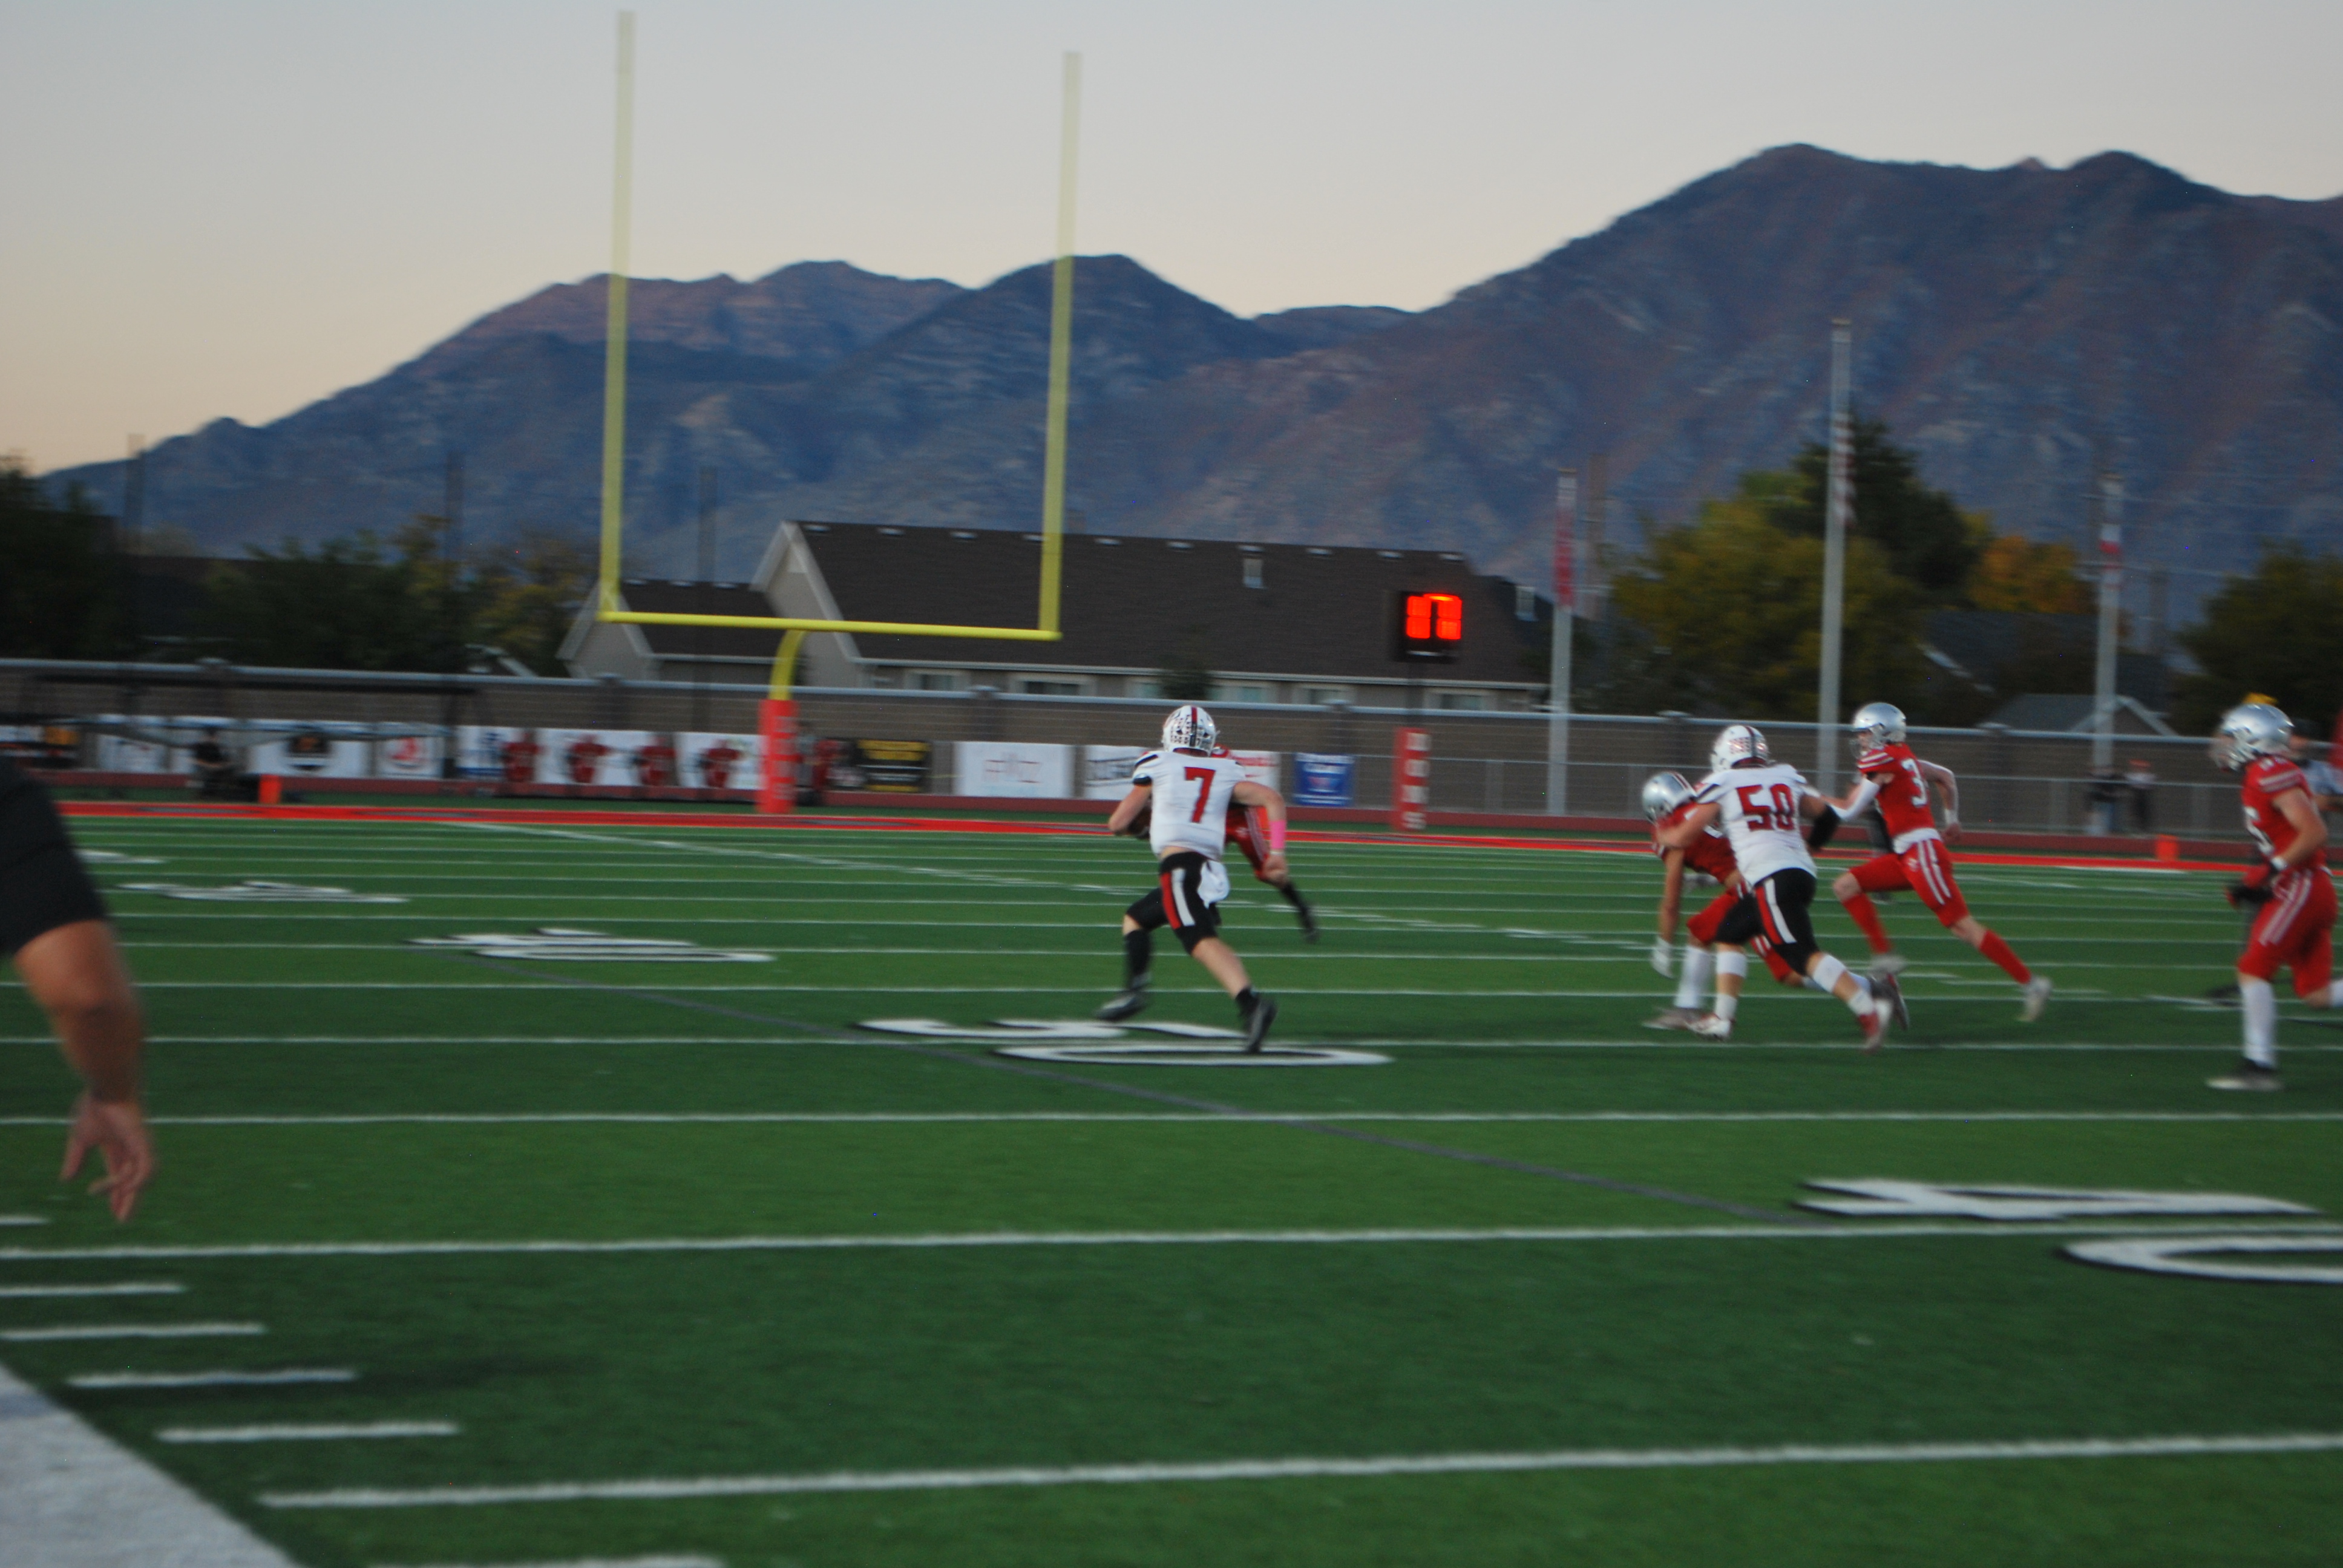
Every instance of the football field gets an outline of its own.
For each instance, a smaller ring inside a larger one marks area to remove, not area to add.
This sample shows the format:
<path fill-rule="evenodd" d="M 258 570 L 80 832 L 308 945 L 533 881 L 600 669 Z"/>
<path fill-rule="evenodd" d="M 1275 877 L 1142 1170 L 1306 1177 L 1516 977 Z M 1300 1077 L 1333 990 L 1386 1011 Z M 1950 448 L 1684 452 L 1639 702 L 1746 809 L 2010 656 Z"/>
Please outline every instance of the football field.
<path fill-rule="evenodd" d="M 1215 1039 L 1234 1010 L 1166 935 L 1146 1030 L 1083 1024 L 1120 980 L 1119 911 L 1152 876 L 1143 847 L 1090 834 L 88 817 L 76 819 L 146 994 L 161 1176 L 129 1226 L 53 1178 L 72 1081 L 21 990 L 0 990 L 0 1367 L 304 1564 L 1122 1565 L 2327 1563 L 2343 1523 L 2343 1029 L 2284 1001 L 2284 1094 L 2223 1096 L 2203 1087 L 2236 1056 L 2238 1015 L 2204 995 L 2229 976 L 2239 925 L 2209 873 L 1964 864 L 1971 908 L 2059 988 L 2041 1022 L 2021 1024 L 2016 988 L 1904 895 L 1882 909 L 1908 957 L 1913 1029 L 1866 1059 L 1843 1006 L 1754 977 L 1730 1045 L 1641 1027 L 1673 989 L 1646 962 L 1659 869 L 1649 854 L 1380 842 L 1296 843 L 1293 864 L 1327 928 L 1315 947 L 1240 864 L 1227 934 L 1282 1010 L 1273 1042 L 1320 1053 L 1232 1063 Z M 1861 939 L 1825 898 L 1824 944 L 1859 963 Z"/>

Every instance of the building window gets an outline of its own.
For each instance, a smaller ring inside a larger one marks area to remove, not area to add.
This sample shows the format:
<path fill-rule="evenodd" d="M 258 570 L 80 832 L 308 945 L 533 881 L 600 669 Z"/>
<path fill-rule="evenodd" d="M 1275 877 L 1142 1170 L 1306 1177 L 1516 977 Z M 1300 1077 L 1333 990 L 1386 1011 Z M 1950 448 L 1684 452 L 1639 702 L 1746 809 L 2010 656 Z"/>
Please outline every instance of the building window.
<path fill-rule="evenodd" d="M 1528 585 L 1515 585 L 1515 611 L 1517 619 L 1525 622 L 1534 622 L 1537 618 L 1536 610 L 1537 599 L 1535 590 Z"/>
<path fill-rule="evenodd" d="M 1263 588 L 1263 563 L 1262 558 L 1255 556 L 1243 557 L 1242 568 L 1243 586 L 1249 589 L 1260 589 Z"/>
<path fill-rule="evenodd" d="M 1348 688 L 1327 686 L 1304 686 L 1299 689 L 1298 699 L 1302 704 L 1315 706 L 1329 706 L 1349 700 L 1350 692 Z"/>
<path fill-rule="evenodd" d="M 922 670 L 911 674 L 911 689 L 927 691 L 956 691 L 962 689 L 961 675 L 957 671 Z"/>
<path fill-rule="evenodd" d="M 1486 696 L 1482 692 L 1444 691 L 1435 694 L 1434 704 L 1438 709 L 1452 711 L 1484 711 L 1487 707 Z"/>
<path fill-rule="evenodd" d="M 1078 680 L 1022 678 L 1018 681 L 1018 689 L 1024 694 L 1051 696 L 1075 697 L 1083 695 L 1083 684 Z"/>

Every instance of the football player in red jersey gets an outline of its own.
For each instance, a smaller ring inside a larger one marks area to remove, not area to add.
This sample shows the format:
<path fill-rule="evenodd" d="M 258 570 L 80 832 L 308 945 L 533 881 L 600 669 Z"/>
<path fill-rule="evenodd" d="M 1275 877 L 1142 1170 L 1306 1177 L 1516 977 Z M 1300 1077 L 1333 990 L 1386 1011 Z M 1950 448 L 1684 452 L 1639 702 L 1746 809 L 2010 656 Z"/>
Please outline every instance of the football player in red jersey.
<path fill-rule="evenodd" d="M 1687 871 L 1707 876 L 1720 886 L 1719 894 L 1684 925 L 1687 940 L 1674 1004 L 1647 1021 L 1646 1027 L 1662 1030 L 1690 1030 L 1704 1013 L 1701 1004 L 1714 973 L 1732 976 L 1735 991 L 1746 970 L 1746 957 L 1740 948 L 1715 940 L 1721 922 L 1743 895 L 1742 879 L 1727 837 L 1712 828 L 1683 848 L 1669 848 L 1659 842 L 1659 835 L 1679 819 L 1696 791 L 1678 774 L 1664 771 L 1647 779 L 1641 797 L 1645 814 L 1653 824 L 1654 851 L 1663 860 L 1664 882 L 1651 960 L 1654 971 L 1667 978 L 1674 968 L 1674 941 L 1680 920 L 1684 884 Z M 1794 986 L 1804 983 L 1761 934 L 1753 943 L 1777 981 Z"/>
<path fill-rule="evenodd" d="M 2233 1073 L 2208 1081 L 2217 1090 L 2274 1091 L 2280 1087 L 2277 1070 L 2275 975 L 2280 967 L 2291 967 L 2297 996 L 2313 1008 L 2343 1006 L 2343 988 L 2332 980 L 2332 930 L 2338 913 L 2337 896 L 2324 851 L 2328 835 L 2300 769 L 2290 758 L 2291 723 L 2283 712 L 2269 704 L 2248 703 L 2226 713 L 2214 739 L 2214 759 L 2226 769 L 2245 772 L 2241 795 L 2245 825 L 2259 853 L 2259 863 L 2228 891 L 2232 904 L 2258 910 L 2237 969 L 2244 1020 L 2244 1059 Z"/>
<path fill-rule="evenodd" d="M 2048 977 L 2034 975 L 2003 940 L 1971 916 L 1954 876 L 1946 840 L 1958 837 L 1957 781 L 1949 770 L 1916 758 L 1907 746 L 1905 715 L 1890 704 L 1873 702 L 1854 715 L 1852 741 L 1862 782 L 1844 804 L 1834 803 L 1842 817 L 1853 818 L 1875 800 L 1891 840 L 1893 852 L 1875 857 L 1835 879 L 1833 890 L 1865 935 L 1875 956 L 1874 973 L 1895 973 L 1903 968 L 1868 893 L 1910 889 L 1944 925 L 2004 970 L 2023 989 L 2023 1021 L 2038 1020 L 2053 988 Z M 1940 832 L 1930 809 L 1932 786 L 1945 800 L 1946 822 Z"/>

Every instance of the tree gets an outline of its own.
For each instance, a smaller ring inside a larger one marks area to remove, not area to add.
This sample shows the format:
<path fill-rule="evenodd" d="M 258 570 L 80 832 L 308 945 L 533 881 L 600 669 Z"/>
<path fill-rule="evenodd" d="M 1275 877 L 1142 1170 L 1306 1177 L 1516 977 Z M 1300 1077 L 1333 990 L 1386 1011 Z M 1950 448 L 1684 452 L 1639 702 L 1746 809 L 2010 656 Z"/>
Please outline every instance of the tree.
<path fill-rule="evenodd" d="M 2088 613 L 2093 608 L 2092 592 L 2078 576 L 2075 550 L 2062 544 L 2035 542 L 2017 535 L 1996 535 L 1982 546 L 1968 580 L 1968 597 L 1972 607 L 1980 610 L 2063 614 Z"/>
<path fill-rule="evenodd" d="M 1920 479 L 1917 455 L 1891 442 L 1885 423 L 1858 416 L 1852 420 L 1854 515 L 1850 534 L 1874 542 L 1885 551 L 1891 570 L 1916 587 L 1927 603 L 1941 606 L 1960 604 L 1980 548 L 1976 528 L 1948 494 L 1929 487 Z M 1800 536 L 1824 536 L 1830 454 L 1825 444 L 1810 443 L 1802 448 L 1786 472 L 1755 471 L 1741 477 L 1739 497 L 1775 528 Z"/>
<path fill-rule="evenodd" d="M 1745 492 L 1739 498 L 1705 504 L 1696 524 L 1658 535 L 1643 559 L 1616 579 L 1613 607 L 1634 624 L 1621 635 L 1640 655 L 1634 661 L 1646 700 L 1657 695 L 1687 710 L 1749 719 L 1813 719 L 1818 678 L 1824 544 L 1818 537 L 1783 531 Z M 1887 551 L 1864 535 L 1848 540 L 1842 658 L 1851 678 L 1848 708 L 1867 700 L 1905 701 L 1919 689 L 1923 667 L 1913 631 L 1919 592 L 1894 572 Z"/>
<path fill-rule="evenodd" d="M 2203 670 L 2181 681 L 2172 717 L 2177 728 L 2208 733 L 2224 710 L 2255 691 L 2273 697 L 2304 733 L 2326 735 L 2343 709 L 2343 560 L 2329 553 L 2313 557 L 2293 544 L 2268 548 L 2250 576 L 2231 578 L 2205 605 L 2203 620 L 2177 638 Z"/>
<path fill-rule="evenodd" d="M 439 556 L 439 527 L 420 518 L 395 535 L 393 557 L 369 531 L 324 542 L 312 553 L 296 540 L 276 550 L 251 546 L 249 561 L 216 569 L 208 583 L 203 621 L 223 656 L 235 662 L 307 668 L 387 670 L 449 671 L 465 668 L 465 634 L 482 592 Z"/>
<path fill-rule="evenodd" d="M 496 647 L 542 675 L 563 674 L 558 654 L 574 618 L 596 578 L 598 564 L 590 550 L 565 537 L 544 528 L 525 528 L 515 544 L 480 568 L 475 579 L 479 598 L 470 640 Z"/>
<path fill-rule="evenodd" d="M 19 457 L 0 456 L 0 657 L 85 658 L 116 657 L 128 651 L 125 565 L 115 552 L 112 519 L 98 513 L 76 487 L 61 502 L 52 498 Z"/>

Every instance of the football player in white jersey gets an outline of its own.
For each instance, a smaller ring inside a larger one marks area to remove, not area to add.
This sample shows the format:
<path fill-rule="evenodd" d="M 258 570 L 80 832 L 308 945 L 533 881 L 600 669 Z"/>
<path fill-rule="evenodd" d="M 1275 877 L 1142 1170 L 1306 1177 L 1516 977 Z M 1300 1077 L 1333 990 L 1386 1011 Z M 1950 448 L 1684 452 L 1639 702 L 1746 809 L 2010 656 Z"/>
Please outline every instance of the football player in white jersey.
<path fill-rule="evenodd" d="M 1147 811 L 1150 841 L 1159 864 L 1158 888 L 1128 908 L 1122 924 L 1127 973 L 1122 991 L 1096 1011 L 1100 1019 L 1113 1022 L 1133 1016 L 1148 1005 L 1154 929 L 1169 924 L 1183 946 L 1233 998 L 1244 1028 L 1246 1051 L 1260 1051 L 1277 1010 L 1274 1000 L 1255 991 L 1240 958 L 1218 934 L 1217 907 L 1231 890 L 1222 857 L 1232 803 L 1262 810 L 1267 837 L 1261 874 L 1273 883 L 1285 874 L 1285 803 L 1275 789 L 1247 779 L 1232 758 L 1216 754 L 1217 724 L 1202 707 L 1183 704 L 1166 718 L 1161 733 L 1161 749 L 1141 758 L 1133 769 L 1132 786 L 1110 816 L 1109 831 L 1124 833 Z"/>
<path fill-rule="evenodd" d="M 1890 1013 L 1901 1014 L 1900 998 L 1892 976 L 1866 980 L 1818 947 L 1808 910 L 1817 885 L 1805 823 L 1815 819 L 1817 845 L 1835 828 L 1837 815 L 1793 768 L 1773 761 L 1763 735 L 1752 726 L 1733 723 L 1721 731 L 1711 753 L 1712 772 L 1694 791 L 1692 804 L 1658 834 L 1664 847 L 1685 848 L 1715 823 L 1724 826 L 1744 880 L 1745 895 L 1720 924 L 1713 940 L 1719 946 L 1743 946 L 1762 933 L 1792 968 L 1846 1004 L 1861 1024 L 1865 1051 L 1879 1049 Z M 1720 970 L 1716 1012 L 1694 1024 L 1694 1031 L 1711 1038 L 1729 1038 L 1739 990 L 1738 979 Z"/>

